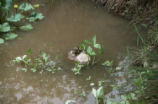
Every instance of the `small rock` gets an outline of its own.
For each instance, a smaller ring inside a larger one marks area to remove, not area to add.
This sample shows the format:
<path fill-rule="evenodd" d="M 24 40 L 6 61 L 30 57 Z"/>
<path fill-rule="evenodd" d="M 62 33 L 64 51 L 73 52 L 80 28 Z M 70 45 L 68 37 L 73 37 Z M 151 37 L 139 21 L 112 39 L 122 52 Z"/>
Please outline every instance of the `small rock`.
<path fill-rule="evenodd" d="M 80 63 L 81 64 L 87 64 L 88 63 L 90 59 L 89 54 L 88 56 L 85 52 L 81 52 L 77 57 L 76 55 L 75 61 Z"/>

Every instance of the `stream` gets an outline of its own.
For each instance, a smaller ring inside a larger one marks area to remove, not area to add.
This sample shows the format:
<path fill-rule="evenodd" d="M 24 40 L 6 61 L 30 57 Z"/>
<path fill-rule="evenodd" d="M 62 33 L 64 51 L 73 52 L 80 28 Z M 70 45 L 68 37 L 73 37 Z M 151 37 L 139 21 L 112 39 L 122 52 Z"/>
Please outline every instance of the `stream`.
<path fill-rule="evenodd" d="M 97 42 L 103 44 L 104 52 L 103 56 L 99 56 L 101 62 L 108 60 L 114 60 L 115 66 L 120 65 L 124 65 L 121 67 L 127 67 L 126 60 L 124 60 L 126 53 L 126 47 L 136 47 L 136 33 L 133 31 L 132 26 L 129 25 L 129 22 L 117 16 L 107 13 L 105 9 L 89 0 L 55 0 L 57 1 L 49 0 L 37 0 L 35 2 L 44 4 L 39 10 L 44 14 L 45 18 L 43 21 L 39 22 L 33 24 L 35 28 L 33 31 L 27 32 L 16 32 L 21 35 L 16 39 L 11 41 L 6 42 L 4 45 L 0 45 L 0 104 L 64 104 L 66 100 L 72 99 L 76 101 L 76 104 L 95 104 L 95 99 L 91 92 L 92 88 L 98 88 L 98 81 L 105 80 L 104 85 L 104 91 L 105 99 L 111 99 L 119 102 L 120 98 L 117 91 L 114 91 L 110 85 L 117 83 L 121 84 L 125 82 L 127 76 L 123 76 L 122 72 L 115 73 L 113 76 L 107 69 L 99 63 L 91 67 L 81 70 L 82 75 L 75 75 L 71 70 L 75 64 L 67 59 L 67 54 L 73 47 L 77 46 L 84 40 L 91 39 L 95 34 L 97 38 Z M 18 71 L 18 66 L 11 64 L 11 60 L 18 56 L 22 56 L 27 53 L 27 49 L 31 48 L 33 52 L 32 57 L 37 57 L 41 51 L 45 52 L 51 56 L 56 62 L 60 64 L 63 70 L 55 73 L 56 74 L 44 73 L 42 74 L 38 73 Z M 76 94 L 76 91 L 80 93 L 85 92 L 87 96 L 81 96 L 80 94 Z M 85 79 L 89 76 L 93 78 L 89 81 Z M 91 82 L 95 84 L 94 86 L 90 86 Z"/>

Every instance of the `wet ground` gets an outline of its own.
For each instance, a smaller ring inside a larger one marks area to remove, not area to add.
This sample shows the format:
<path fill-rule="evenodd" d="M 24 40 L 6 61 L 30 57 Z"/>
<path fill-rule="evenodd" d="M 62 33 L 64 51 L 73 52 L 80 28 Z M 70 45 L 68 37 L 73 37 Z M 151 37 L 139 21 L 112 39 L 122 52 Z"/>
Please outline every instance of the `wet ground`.
<path fill-rule="evenodd" d="M 104 87 L 105 85 L 105 97 L 114 99 L 115 101 L 119 101 L 118 92 L 113 90 L 110 85 L 115 83 L 122 83 L 125 81 L 125 77 L 120 73 L 116 74 L 116 76 L 111 76 L 109 72 L 103 67 L 99 64 L 95 66 L 82 70 L 82 74 L 76 77 L 71 70 L 74 64 L 67 59 L 67 54 L 74 46 L 79 45 L 81 41 L 87 39 L 91 39 L 95 34 L 97 37 L 97 41 L 103 45 L 104 49 L 104 55 L 100 58 L 102 61 L 107 60 L 114 60 L 115 64 L 122 63 L 123 58 L 120 58 L 125 55 L 127 46 L 132 47 L 136 46 L 136 36 L 128 22 L 116 16 L 106 13 L 104 9 L 99 6 L 88 0 L 58 0 L 54 1 L 48 0 L 43 0 L 43 3 L 47 4 L 40 8 L 44 14 L 46 18 L 42 22 L 34 23 L 35 29 L 30 32 L 17 32 L 21 35 L 16 39 L 8 42 L 0 46 L 0 104 L 64 104 L 65 101 L 69 99 L 73 99 L 77 101 L 77 104 L 95 104 L 95 100 L 91 92 L 92 88 L 89 83 L 95 83 L 96 88 L 99 80 L 105 80 Z M 54 75 L 46 73 L 41 75 L 41 74 L 29 72 L 15 71 L 18 67 L 10 64 L 11 60 L 18 56 L 21 56 L 25 54 L 30 47 L 33 51 L 33 56 L 35 57 L 42 51 L 47 53 L 62 66 L 63 70 L 54 74 Z M 75 94 L 75 92 L 83 92 L 87 92 L 85 97 Z M 93 77 L 91 81 L 86 81 L 86 79 L 89 75 Z"/>

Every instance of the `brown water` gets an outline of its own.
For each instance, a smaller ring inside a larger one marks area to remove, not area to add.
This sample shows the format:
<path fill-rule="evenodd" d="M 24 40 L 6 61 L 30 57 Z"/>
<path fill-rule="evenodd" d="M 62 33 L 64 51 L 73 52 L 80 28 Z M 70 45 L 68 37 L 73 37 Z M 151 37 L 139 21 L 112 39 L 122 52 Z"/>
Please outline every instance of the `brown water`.
<path fill-rule="evenodd" d="M 43 0 L 44 3 L 47 2 L 45 6 L 40 9 L 46 17 L 43 21 L 34 24 L 35 28 L 33 31 L 24 33 L 19 31 L 20 37 L 12 41 L 10 41 L 0 46 L 0 104 L 64 104 L 65 101 L 69 99 L 73 99 L 77 101 L 77 104 L 95 104 L 95 100 L 91 92 L 92 87 L 90 85 L 92 82 L 96 84 L 95 87 L 97 87 L 97 82 L 100 80 L 105 80 L 105 98 L 110 98 L 119 101 L 118 92 L 114 90 L 109 86 L 115 82 L 120 84 L 125 81 L 125 77 L 121 77 L 123 76 L 119 72 L 117 77 L 111 76 L 102 66 L 98 65 L 82 70 L 82 74 L 79 76 L 75 76 L 71 70 L 73 64 L 67 60 L 67 54 L 70 49 L 77 45 L 79 45 L 82 40 L 89 39 L 96 35 L 97 37 L 97 41 L 103 44 L 104 50 L 104 55 L 100 58 L 103 60 L 113 60 L 117 63 L 121 62 L 120 56 L 124 55 L 126 46 L 135 47 L 136 39 L 136 35 L 128 24 L 128 22 L 116 16 L 111 15 L 105 12 L 104 9 L 95 4 L 88 0 L 57 0 L 54 2 Z M 10 60 L 14 59 L 15 57 L 24 55 L 30 47 L 33 51 L 33 56 L 37 56 L 42 50 L 47 53 L 59 63 L 62 65 L 63 71 L 57 73 L 53 75 L 49 74 L 36 74 L 38 73 L 16 71 L 17 67 L 10 64 Z M 85 91 L 87 95 L 83 97 L 73 93 L 76 91 Z M 86 81 L 86 79 L 90 74 L 92 77 L 92 81 Z M 60 59 L 57 58 L 58 55 Z"/>

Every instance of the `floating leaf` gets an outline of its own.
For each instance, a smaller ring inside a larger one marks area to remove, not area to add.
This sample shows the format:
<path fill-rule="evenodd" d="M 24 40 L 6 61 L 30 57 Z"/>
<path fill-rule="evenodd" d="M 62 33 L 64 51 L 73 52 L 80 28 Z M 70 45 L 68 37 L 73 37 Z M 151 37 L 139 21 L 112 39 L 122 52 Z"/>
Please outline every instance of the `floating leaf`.
<path fill-rule="evenodd" d="M 33 29 L 33 26 L 31 24 L 27 24 L 25 25 L 20 27 L 21 30 L 25 31 L 29 31 Z"/>
<path fill-rule="evenodd" d="M 42 13 L 34 12 L 32 12 L 30 16 L 28 17 L 30 18 L 26 18 L 30 21 L 28 22 L 34 22 L 35 21 L 44 19 L 44 17 Z"/>
<path fill-rule="evenodd" d="M 18 22 L 25 17 L 20 13 L 16 13 L 18 14 L 12 15 L 10 18 L 6 19 L 10 22 Z"/>
<path fill-rule="evenodd" d="M 25 11 L 33 10 L 34 8 L 31 4 L 27 3 L 22 3 L 19 7 L 20 10 Z"/>
<path fill-rule="evenodd" d="M 5 40 L 4 42 L 4 39 L 0 38 L 0 44 L 4 44 Z"/>
<path fill-rule="evenodd" d="M 6 34 L 5 35 L 5 40 L 11 40 L 16 38 L 17 36 L 18 38 L 18 35 L 14 33 L 8 33 Z"/>
<path fill-rule="evenodd" d="M 0 24 L 0 32 L 9 32 L 10 30 L 10 25 L 6 22 L 2 24 Z"/>

